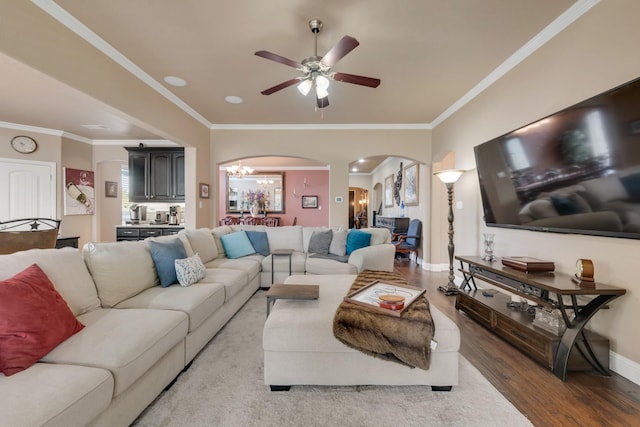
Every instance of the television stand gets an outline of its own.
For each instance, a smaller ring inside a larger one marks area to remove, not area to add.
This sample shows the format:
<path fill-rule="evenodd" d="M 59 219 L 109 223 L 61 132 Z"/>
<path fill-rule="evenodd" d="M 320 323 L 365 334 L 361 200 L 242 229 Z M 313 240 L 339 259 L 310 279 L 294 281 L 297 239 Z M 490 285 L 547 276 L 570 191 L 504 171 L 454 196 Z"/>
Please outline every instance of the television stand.
<path fill-rule="evenodd" d="M 480 257 L 456 256 L 460 263 L 464 280 L 459 289 L 456 301 L 456 308 L 465 311 L 469 316 L 533 358 L 547 365 L 561 380 L 565 381 L 570 358 L 576 359 L 575 349 L 590 365 L 603 375 L 609 375 L 608 364 L 608 340 L 584 328 L 596 312 L 618 297 L 627 293 L 624 289 L 598 283 L 592 288 L 581 287 L 571 280 L 571 276 L 561 273 L 524 273 L 511 268 L 502 266 L 500 262 L 487 262 Z M 559 336 L 534 326 L 531 317 L 527 313 L 507 308 L 508 297 L 500 294 L 490 297 L 485 297 L 475 284 L 475 277 L 545 307 L 559 309 L 567 329 Z M 571 309 L 576 315 L 572 317 L 566 311 Z M 579 304 L 578 299 L 585 302 Z"/>

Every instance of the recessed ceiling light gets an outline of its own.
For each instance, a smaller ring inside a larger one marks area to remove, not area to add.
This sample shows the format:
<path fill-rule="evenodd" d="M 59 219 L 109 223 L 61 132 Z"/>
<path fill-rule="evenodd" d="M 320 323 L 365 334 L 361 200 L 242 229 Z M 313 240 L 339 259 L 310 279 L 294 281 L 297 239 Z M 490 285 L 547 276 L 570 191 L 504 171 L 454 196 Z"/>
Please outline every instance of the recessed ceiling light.
<path fill-rule="evenodd" d="M 359 163 L 363 163 L 367 160 L 363 159 L 359 159 L 358 161 Z"/>
<path fill-rule="evenodd" d="M 238 104 L 243 103 L 243 99 L 241 97 L 235 96 L 226 96 L 225 99 L 228 103 L 234 104 Z"/>
<path fill-rule="evenodd" d="M 351 171 L 353 172 L 357 172 L 358 170 L 358 168 L 354 167 L 353 167 Z"/>
<path fill-rule="evenodd" d="M 164 76 L 164 81 L 168 84 L 173 86 L 180 87 L 186 86 L 187 82 L 183 79 L 175 76 L 166 76 L 165 78 Z"/>

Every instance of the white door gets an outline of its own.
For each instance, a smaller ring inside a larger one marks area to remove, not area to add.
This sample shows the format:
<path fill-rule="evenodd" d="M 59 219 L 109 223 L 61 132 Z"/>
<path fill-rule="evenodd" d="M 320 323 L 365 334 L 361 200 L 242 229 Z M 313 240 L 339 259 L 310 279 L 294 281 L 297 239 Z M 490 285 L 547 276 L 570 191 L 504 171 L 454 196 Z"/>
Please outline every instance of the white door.
<path fill-rule="evenodd" d="M 0 221 L 24 218 L 51 218 L 56 219 L 56 162 L 45 162 L 0 158 Z"/>

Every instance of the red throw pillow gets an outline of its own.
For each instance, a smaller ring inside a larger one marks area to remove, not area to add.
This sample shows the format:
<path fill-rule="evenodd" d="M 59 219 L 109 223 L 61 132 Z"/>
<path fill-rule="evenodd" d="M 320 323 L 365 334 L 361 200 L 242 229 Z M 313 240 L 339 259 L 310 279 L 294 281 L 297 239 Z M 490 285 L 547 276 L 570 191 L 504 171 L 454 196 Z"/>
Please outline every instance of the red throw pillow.
<path fill-rule="evenodd" d="M 38 265 L 34 264 L 12 277 L 0 282 L 0 371 L 8 376 L 26 369 L 35 363 L 61 343 L 84 327 L 75 317 L 48 277 Z"/>

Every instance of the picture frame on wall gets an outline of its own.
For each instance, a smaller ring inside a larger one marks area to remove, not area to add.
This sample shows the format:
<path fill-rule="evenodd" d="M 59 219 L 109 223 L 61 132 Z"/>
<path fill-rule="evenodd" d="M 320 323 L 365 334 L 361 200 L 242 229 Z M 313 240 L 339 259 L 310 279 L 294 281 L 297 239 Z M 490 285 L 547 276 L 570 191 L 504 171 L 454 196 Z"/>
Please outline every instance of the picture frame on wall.
<path fill-rule="evenodd" d="M 317 209 L 318 207 L 318 196 L 314 195 L 303 195 L 302 198 L 302 208 L 308 208 Z"/>
<path fill-rule="evenodd" d="M 117 198 L 118 192 L 118 186 L 117 182 L 113 181 L 105 181 L 105 197 L 110 198 Z"/>
<path fill-rule="evenodd" d="M 63 200 L 64 212 L 65 215 L 93 215 L 95 207 L 95 190 L 94 173 L 93 171 L 70 168 L 63 168 L 64 188 Z"/>
<path fill-rule="evenodd" d="M 204 199 L 208 199 L 210 197 L 209 194 L 209 185 L 205 183 L 199 183 L 199 194 L 200 198 Z"/>
<path fill-rule="evenodd" d="M 405 167 L 404 172 L 404 202 L 405 206 L 417 206 L 419 203 L 419 166 L 416 162 Z"/>
<path fill-rule="evenodd" d="M 393 192 L 394 188 L 393 181 L 394 183 L 393 177 L 393 173 L 385 178 L 384 193 L 384 206 L 387 207 L 393 207 Z"/>

